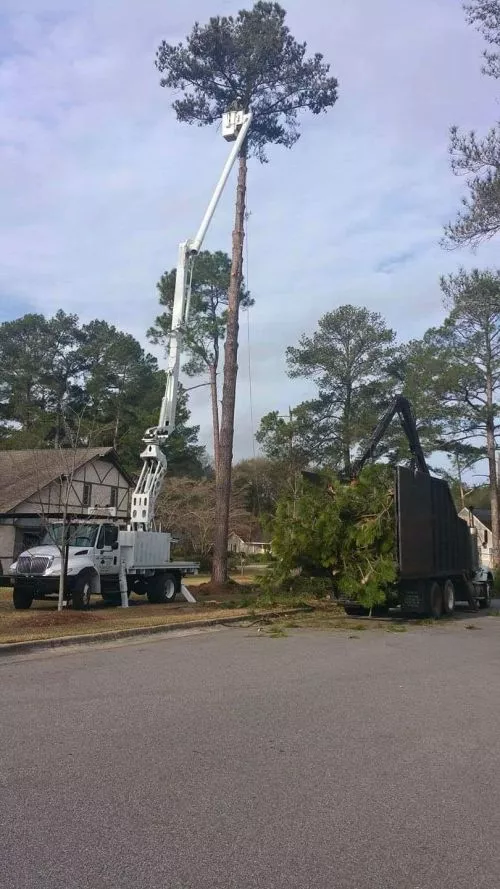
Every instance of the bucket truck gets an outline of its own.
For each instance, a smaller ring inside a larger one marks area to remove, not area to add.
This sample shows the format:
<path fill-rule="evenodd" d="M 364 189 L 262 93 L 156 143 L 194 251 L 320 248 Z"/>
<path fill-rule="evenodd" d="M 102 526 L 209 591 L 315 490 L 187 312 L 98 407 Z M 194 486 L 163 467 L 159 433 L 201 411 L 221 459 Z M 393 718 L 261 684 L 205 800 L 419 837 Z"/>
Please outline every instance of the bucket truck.
<path fill-rule="evenodd" d="M 163 447 L 176 427 L 176 412 L 183 333 L 189 317 L 193 264 L 202 244 L 227 180 L 242 147 L 252 120 L 252 113 L 232 109 L 223 116 L 222 134 L 232 147 L 200 226 L 194 238 L 179 244 L 174 297 L 166 370 L 166 385 L 157 425 L 147 429 L 143 438 L 144 448 L 141 454 L 142 470 L 131 499 L 130 515 L 126 528 L 120 529 L 114 522 L 77 516 L 69 524 L 66 595 L 76 609 L 88 608 L 92 593 L 100 594 L 107 600 L 120 599 L 123 607 L 127 607 L 130 591 L 146 594 L 150 602 L 159 603 L 173 601 L 179 592 L 190 602 L 196 601 L 183 584 L 184 576 L 197 573 L 197 564 L 170 560 L 171 535 L 156 529 L 155 508 L 167 467 L 167 459 Z M 62 568 L 61 559 L 63 525 L 49 526 L 41 544 L 21 553 L 8 572 L 13 589 L 13 601 L 15 609 L 25 609 L 31 606 L 33 599 L 57 592 Z"/>

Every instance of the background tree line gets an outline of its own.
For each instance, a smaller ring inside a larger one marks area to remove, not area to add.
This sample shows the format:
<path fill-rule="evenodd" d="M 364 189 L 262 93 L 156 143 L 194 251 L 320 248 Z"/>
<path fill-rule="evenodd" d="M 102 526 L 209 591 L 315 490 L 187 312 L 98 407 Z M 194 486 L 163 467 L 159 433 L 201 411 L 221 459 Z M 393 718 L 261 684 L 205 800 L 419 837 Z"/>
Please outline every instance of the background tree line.
<path fill-rule="evenodd" d="M 146 428 L 156 423 L 166 380 L 154 356 L 146 352 L 135 338 L 100 320 L 81 325 L 77 316 L 60 310 L 51 318 L 34 313 L 0 324 L 0 449 L 65 448 L 107 445 L 114 447 L 123 466 L 134 476 L 141 468 L 142 437 Z M 206 561 L 212 553 L 216 499 L 213 461 L 198 440 L 199 426 L 191 425 L 187 393 L 182 389 L 177 408 L 177 429 L 167 442 L 168 473 L 158 507 L 158 520 L 180 537 L 185 552 Z M 208 254 L 200 264 L 193 288 L 195 310 L 191 327 L 186 333 L 186 373 L 197 376 L 205 369 L 210 380 L 219 342 L 224 342 L 225 304 L 224 292 L 231 266 L 227 254 Z M 230 528 L 246 539 L 261 537 L 260 517 L 270 513 L 276 498 L 274 470 L 268 460 L 243 461 L 235 467 L 229 517 Z M 158 284 L 164 314 L 150 332 L 152 341 L 168 344 L 168 313 L 172 295 L 167 272 Z M 226 277 L 217 284 L 211 276 L 214 270 Z M 242 298 L 249 304 L 250 296 L 242 291 Z"/>
<path fill-rule="evenodd" d="M 441 284 L 448 313 L 441 327 L 428 330 L 422 338 L 402 345 L 380 315 L 362 307 L 344 305 L 322 316 L 315 331 L 287 349 L 288 374 L 309 380 L 316 394 L 308 401 L 293 407 L 286 418 L 276 411 L 262 418 L 257 437 L 264 455 L 256 460 L 245 460 L 234 466 L 229 527 L 245 537 L 260 537 L 282 494 L 293 496 L 301 468 L 320 467 L 348 473 L 352 460 L 367 440 L 382 411 L 398 391 L 411 399 L 424 450 L 429 457 L 440 452 L 451 458 L 454 477 L 486 457 L 490 484 L 498 504 L 496 465 L 497 404 L 500 381 L 500 272 L 473 270 L 443 279 Z M 77 317 L 60 311 L 52 318 L 32 314 L 0 325 L 0 445 L 5 448 L 73 446 L 77 429 L 80 445 L 112 444 L 128 471 L 139 470 L 142 432 L 156 421 L 165 381 L 155 359 L 131 336 L 100 320 L 81 325 Z M 195 553 L 204 555 L 212 548 L 215 517 L 215 480 L 204 448 L 198 444 L 198 427 L 190 426 L 186 393 L 180 399 L 178 429 L 168 442 L 169 471 L 158 517 L 183 536 Z M 186 372 L 198 375 L 203 368 L 211 384 L 214 358 L 225 333 L 225 304 L 222 297 L 229 272 L 228 256 L 205 253 L 195 284 L 194 310 L 186 337 Z M 394 464 L 408 458 L 408 446 L 396 424 L 373 456 Z M 170 289 L 162 286 L 169 274 L 160 281 L 161 304 L 169 309 Z M 163 342 L 159 321 L 149 336 Z M 214 268 L 222 277 L 216 286 L 213 282 Z M 207 357 L 203 364 L 196 364 L 196 355 Z M 242 298 L 251 303 L 250 295 L 242 289 Z"/>
<path fill-rule="evenodd" d="M 146 428 L 156 423 L 166 378 L 153 356 L 145 352 L 137 340 L 104 321 L 97 320 L 81 325 L 76 315 L 59 310 L 52 318 L 31 314 L 0 324 L 0 447 L 5 448 L 35 448 L 109 445 L 115 448 L 124 467 L 133 473 L 140 469 L 141 440 Z M 186 392 L 182 392 L 178 408 L 178 425 L 166 448 L 170 474 L 202 476 L 208 471 L 208 459 L 204 448 L 198 442 L 199 426 L 190 426 Z"/>
<path fill-rule="evenodd" d="M 401 345 L 380 315 L 359 307 L 341 306 L 321 318 L 317 330 L 310 336 L 304 335 L 297 345 L 286 350 L 289 376 L 310 380 L 316 391 L 315 397 L 291 409 L 288 420 L 276 411 L 263 417 L 257 437 L 266 456 L 283 464 L 289 484 L 298 470 L 313 466 L 349 474 L 353 457 L 366 445 L 377 420 L 397 393 L 407 395 L 413 406 L 416 423 L 425 453 L 430 459 L 440 453 L 450 458 L 456 477 L 486 458 L 493 528 L 498 528 L 498 485 L 496 459 L 496 438 L 499 426 L 498 396 L 500 385 L 500 271 L 462 271 L 442 279 L 441 285 L 448 314 L 440 327 L 429 329 L 422 338 Z M 408 460 L 408 444 L 395 423 L 372 456 L 394 464 Z"/>

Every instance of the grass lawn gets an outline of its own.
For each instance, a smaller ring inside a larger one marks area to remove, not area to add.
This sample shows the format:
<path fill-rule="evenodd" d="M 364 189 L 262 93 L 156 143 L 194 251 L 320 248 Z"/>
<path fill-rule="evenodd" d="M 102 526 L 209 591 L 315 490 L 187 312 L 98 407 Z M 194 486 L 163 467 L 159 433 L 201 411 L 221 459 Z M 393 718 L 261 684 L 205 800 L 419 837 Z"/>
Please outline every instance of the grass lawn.
<path fill-rule="evenodd" d="M 104 632 L 130 628 L 170 625 L 203 619 L 233 616 L 248 617 L 260 610 L 276 609 L 276 605 L 259 600 L 259 591 L 252 588 L 253 576 L 237 575 L 237 581 L 215 597 L 209 590 L 202 586 L 210 581 L 208 576 L 201 575 L 188 580 L 188 586 L 198 600 L 196 604 L 188 604 L 181 598 L 171 604 L 151 605 L 146 597 L 131 595 L 128 609 L 105 604 L 99 596 L 92 597 L 92 608 L 87 611 L 73 611 L 70 607 L 58 613 L 56 598 L 33 602 L 31 609 L 17 612 L 12 605 L 12 588 L 0 588 L 0 644 L 64 636 Z M 296 602 L 292 599 L 288 607 L 296 606 Z"/>
<path fill-rule="evenodd" d="M 34 602 L 30 610 L 16 611 L 12 605 L 12 588 L 0 588 L 0 644 L 48 639 L 62 636 L 90 634 L 144 627 L 166 626 L 206 619 L 218 619 L 231 616 L 249 619 L 259 625 L 258 631 L 277 638 L 287 636 L 297 628 L 349 632 L 349 638 L 356 639 L 369 629 L 394 633 L 403 633 L 412 628 L 426 624 L 444 627 L 456 621 L 366 619 L 350 618 L 345 615 L 343 608 L 327 600 L 319 601 L 302 596 L 264 596 L 255 585 L 255 575 L 237 575 L 225 589 L 215 594 L 209 585 L 209 575 L 202 575 L 189 579 L 187 584 L 197 599 L 196 604 L 188 604 L 181 598 L 171 604 L 151 605 L 145 597 L 131 594 L 128 609 L 106 604 L 97 596 L 93 597 L 91 610 L 85 611 L 74 611 L 70 608 L 57 612 L 57 598 Z M 264 611 L 283 612 L 299 606 L 306 606 L 305 612 L 269 619 L 259 617 Z M 460 617 L 470 619 L 471 615 L 465 614 Z"/>

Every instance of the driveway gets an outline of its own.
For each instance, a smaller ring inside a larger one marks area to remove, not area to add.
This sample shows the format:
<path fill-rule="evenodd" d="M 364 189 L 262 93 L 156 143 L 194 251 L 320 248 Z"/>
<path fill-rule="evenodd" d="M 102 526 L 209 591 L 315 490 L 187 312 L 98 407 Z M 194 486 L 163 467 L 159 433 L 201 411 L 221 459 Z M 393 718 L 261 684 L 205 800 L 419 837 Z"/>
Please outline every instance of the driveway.
<path fill-rule="evenodd" d="M 500 741 L 500 618 L 472 614 L 471 619 L 398 633 L 382 628 L 354 631 L 289 630 L 286 637 L 273 638 L 255 629 L 228 629 L 1 660 L 0 665 L 1 760 L 0 841 L 3 889 L 269 889 L 485 889 L 497 889 L 500 871 L 498 750 Z"/>

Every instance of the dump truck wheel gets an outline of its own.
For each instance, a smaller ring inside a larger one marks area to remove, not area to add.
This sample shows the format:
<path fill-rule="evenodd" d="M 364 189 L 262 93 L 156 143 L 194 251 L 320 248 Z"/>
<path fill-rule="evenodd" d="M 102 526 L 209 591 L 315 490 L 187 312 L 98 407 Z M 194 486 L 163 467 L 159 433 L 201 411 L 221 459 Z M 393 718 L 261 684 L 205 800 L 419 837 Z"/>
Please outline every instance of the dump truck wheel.
<path fill-rule="evenodd" d="M 13 590 L 13 605 L 16 610 L 26 610 L 30 608 L 32 604 L 34 596 L 32 591 L 29 587 L 15 583 Z"/>
<path fill-rule="evenodd" d="M 444 585 L 443 592 L 443 610 L 445 614 L 449 616 L 453 614 L 455 609 L 455 589 L 453 584 L 451 580 L 447 579 Z"/>
<path fill-rule="evenodd" d="M 345 612 L 348 616 L 365 616 L 369 614 L 369 609 L 366 608 L 358 604 L 352 603 L 345 603 L 343 605 Z"/>
<path fill-rule="evenodd" d="M 487 609 L 491 607 L 491 586 L 490 582 L 487 582 L 486 587 L 486 593 L 484 597 L 478 600 L 478 604 L 480 609 Z"/>
<path fill-rule="evenodd" d="M 439 619 L 442 615 L 443 609 L 443 594 L 440 586 L 435 580 L 429 584 L 427 598 L 427 611 L 430 616 L 435 619 Z"/>
<path fill-rule="evenodd" d="M 173 602 L 176 597 L 178 585 L 175 576 L 169 573 L 164 573 L 155 576 L 149 581 L 147 594 L 149 602 L 153 604 L 160 604 Z"/>

